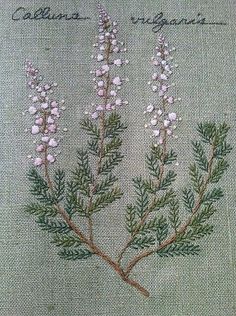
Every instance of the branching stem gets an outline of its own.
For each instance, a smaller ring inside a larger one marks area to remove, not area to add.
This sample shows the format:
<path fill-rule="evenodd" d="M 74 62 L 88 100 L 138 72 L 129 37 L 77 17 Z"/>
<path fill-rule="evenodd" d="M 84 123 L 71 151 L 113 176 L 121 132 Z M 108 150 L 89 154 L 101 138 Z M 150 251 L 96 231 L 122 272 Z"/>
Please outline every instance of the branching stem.
<path fill-rule="evenodd" d="M 125 275 L 129 275 L 132 270 L 137 263 L 144 258 L 147 257 L 152 254 L 157 252 L 171 244 L 175 242 L 179 234 L 181 234 L 185 232 L 192 221 L 194 217 L 194 216 L 198 211 L 201 205 L 202 200 L 203 196 L 206 191 L 209 180 L 211 175 L 214 158 L 215 145 L 211 145 L 211 152 L 210 157 L 208 163 L 208 170 L 204 183 L 203 188 L 199 194 L 198 198 L 192 211 L 191 215 L 185 223 L 181 225 L 179 229 L 175 232 L 167 239 L 164 241 L 157 247 L 153 249 L 148 250 L 141 253 L 135 257 L 129 262 L 125 271 Z"/>

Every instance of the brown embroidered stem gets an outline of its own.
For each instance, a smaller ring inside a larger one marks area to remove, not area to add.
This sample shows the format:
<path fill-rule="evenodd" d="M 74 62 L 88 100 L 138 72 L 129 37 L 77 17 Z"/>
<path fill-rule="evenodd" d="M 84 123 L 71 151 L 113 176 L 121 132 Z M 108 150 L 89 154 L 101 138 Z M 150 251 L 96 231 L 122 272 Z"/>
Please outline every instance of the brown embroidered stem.
<path fill-rule="evenodd" d="M 128 276 L 136 264 L 141 260 L 146 257 L 147 257 L 152 254 L 159 251 L 169 245 L 176 241 L 178 234 L 184 233 L 187 229 L 189 225 L 192 221 L 195 215 L 199 209 L 201 205 L 203 196 L 206 191 L 209 180 L 211 176 L 213 162 L 214 160 L 214 154 L 215 148 L 213 144 L 211 150 L 210 158 L 208 162 L 208 173 L 204 182 L 203 188 L 202 190 L 199 194 L 198 198 L 192 211 L 192 213 L 188 220 L 174 233 L 157 247 L 156 248 L 145 251 L 135 257 L 129 262 L 125 271 L 125 274 Z"/>
<path fill-rule="evenodd" d="M 59 204 L 58 202 L 54 205 L 58 211 L 59 215 L 60 214 L 67 224 L 74 232 L 76 234 L 80 237 L 81 241 L 87 245 L 92 252 L 98 256 L 113 268 L 114 271 L 121 277 L 123 281 L 137 289 L 140 293 L 146 297 L 148 297 L 150 293 L 137 282 L 127 277 L 123 269 L 121 268 L 119 263 L 115 261 L 98 247 L 91 239 L 92 238 L 87 238 L 78 227 L 69 217 L 65 211 Z M 48 162 L 46 161 L 44 165 L 46 178 L 50 191 L 53 192 L 53 188 L 52 181 L 51 181 L 48 169 Z"/>
<path fill-rule="evenodd" d="M 92 248 L 97 255 L 111 266 L 115 271 L 115 272 L 119 274 L 123 281 L 137 289 L 140 293 L 146 297 L 149 297 L 149 292 L 136 281 L 133 280 L 129 278 L 125 275 L 124 271 L 120 266 L 118 262 L 114 261 L 107 255 L 103 252 L 96 246 L 93 244 Z"/>
<path fill-rule="evenodd" d="M 98 256 L 113 268 L 116 273 L 121 277 L 123 281 L 137 289 L 140 293 L 146 297 L 150 296 L 149 295 L 149 292 L 137 282 L 128 278 L 123 269 L 121 268 L 119 263 L 115 261 L 98 247 L 91 239 L 92 238 L 87 238 L 78 227 L 69 217 L 66 213 L 64 209 L 57 203 L 56 202 L 55 206 L 59 213 L 68 225 L 74 232 L 76 234 L 80 237 L 81 241 L 87 245 L 92 252 Z M 45 173 L 48 185 L 50 190 L 53 192 L 53 189 L 52 182 L 49 175 L 48 168 L 48 163 L 46 162 L 44 166 L 45 166 Z"/>

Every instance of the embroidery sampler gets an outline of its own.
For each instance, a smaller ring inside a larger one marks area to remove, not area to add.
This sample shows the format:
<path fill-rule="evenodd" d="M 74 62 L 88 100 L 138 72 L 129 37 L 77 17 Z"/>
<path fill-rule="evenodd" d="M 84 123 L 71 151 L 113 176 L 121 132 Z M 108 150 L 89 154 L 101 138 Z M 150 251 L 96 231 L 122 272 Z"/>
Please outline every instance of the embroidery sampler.
<path fill-rule="evenodd" d="M 59 83 L 53 82 L 46 83 L 41 76 L 39 70 L 28 60 L 25 66 L 28 86 L 31 92 L 29 96 L 30 104 L 27 112 L 32 116 L 33 125 L 29 131 L 33 137 L 35 145 L 35 153 L 28 156 L 34 166 L 27 174 L 31 185 L 30 190 L 35 199 L 25 207 L 26 212 L 36 216 L 36 221 L 42 229 L 49 232 L 53 242 L 59 249 L 58 253 L 61 258 L 70 261 L 77 261 L 79 266 L 81 260 L 92 260 L 96 255 L 101 259 L 99 263 L 109 265 L 124 282 L 137 290 L 141 294 L 147 297 L 151 294 L 133 276 L 133 270 L 143 259 L 148 262 L 148 256 L 158 256 L 160 261 L 167 257 L 197 255 L 201 250 L 198 244 L 198 240 L 213 233 L 213 225 L 211 220 L 217 208 L 216 202 L 223 197 L 223 188 L 218 184 L 228 167 L 227 156 L 232 149 L 227 140 L 229 126 L 223 122 L 218 123 L 207 121 L 200 117 L 192 142 L 193 154 L 192 160 L 189 164 L 189 176 L 186 180 L 186 186 L 181 193 L 176 191 L 175 182 L 177 174 L 173 166 L 178 164 L 177 153 L 171 146 L 171 142 L 181 135 L 181 118 L 178 114 L 178 105 L 182 98 L 171 95 L 171 90 L 173 86 L 171 78 L 179 65 L 173 63 L 173 54 L 175 50 L 161 33 L 157 36 L 156 45 L 150 67 L 151 79 L 148 83 L 153 100 L 150 104 L 143 104 L 145 117 L 146 139 L 149 144 L 149 151 L 144 157 L 149 176 L 133 175 L 133 190 L 136 197 L 127 205 L 119 205 L 126 213 L 125 218 L 119 217 L 120 225 L 126 225 L 127 232 L 126 241 L 115 257 L 111 257 L 101 243 L 98 245 L 94 231 L 94 214 L 112 212 L 113 203 L 118 203 L 123 194 L 116 171 L 125 157 L 124 152 L 123 138 L 129 129 L 129 125 L 125 123 L 122 113 L 125 107 L 133 106 L 121 95 L 121 87 L 130 81 L 122 75 L 122 68 L 128 64 L 126 57 L 126 48 L 118 36 L 119 26 L 117 22 L 112 20 L 104 8 L 99 5 L 98 10 L 99 19 L 97 40 L 94 46 L 96 52 L 92 57 L 94 61 L 94 68 L 91 72 L 95 86 L 94 102 L 84 115 L 80 128 L 87 132 L 87 144 L 82 147 L 78 143 L 77 164 L 68 175 L 63 169 L 57 169 L 57 161 L 63 158 L 63 153 L 59 150 L 63 132 L 69 131 L 63 125 L 63 111 L 70 107 L 64 100 L 59 101 L 53 96 Z M 179 136 L 175 133 L 179 129 Z"/>

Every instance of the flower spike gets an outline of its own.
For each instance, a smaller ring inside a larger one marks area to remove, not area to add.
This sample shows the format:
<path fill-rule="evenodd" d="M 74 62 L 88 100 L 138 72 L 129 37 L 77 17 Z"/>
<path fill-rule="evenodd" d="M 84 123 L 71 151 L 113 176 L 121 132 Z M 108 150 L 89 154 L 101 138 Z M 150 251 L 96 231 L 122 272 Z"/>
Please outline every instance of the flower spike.
<path fill-rule="evenodd" d="M 149 120 L 145 127 L 149 127 L 152 132 L 152 136 L 155 144 L 163 145 L 164 141 L 167 136 L 174 136 L 174 131 L 176 127 L 176 122 L 179 120 L 177 114 L 172 109 L 168 109 L 173 106 L 176 101 L 180 101 L 180 99 L 175 97 L 168 93 L 171 87 L 170 79 L 173 73 L 173 69 L 171 52 L 175 50 L 175 48 L 170 49 L 168 43 L 163 35 L 158 36 L 158 44 L 155 49 L 155 53 L 152 59 L 152 63 L 155 69 L 154 73 L 152 75 L 152 80 L 147 83 L 151 86 L 152 91 L 160 97 L 160 103 L 156 104 L 151 104 L 146 107 L 144 114 L 147 114 L 149 116 Z"/>
<path fill-rule="evenodd" d="M 55 153 L 55 148 L 57 148 L 59 144 L 60 139 L 56 136 L 58 131 L 58 121 L 61 115 L 61 111 L 65 107 L 60 105 L 64 104 L 64 99 L 60 102 L 51 97 L 54 88 L 58 86 L 56 82 L 43 84 L 41 75 L 39 77 L 39 70 L 33 66 L 32 62 L 26 60 L 25 67 L 28 87 L 32 90 L 33 94 L 29 95 L 29 98 L 32 103 L 28 109 L 28 113 L 34 117 L 34 122 L 31 128 L 31 134 L 36 136 L 37 134 L 38 139 L 34 141 L 36 144 L 35 150 L 37 154 L 35 158 L 32 158 L 35 166 L 41 166 L 47 163 L 54 163 L 56 160 L 57 153 Z"/>
<path fill-rule="evenodd" d="M 117 74 L 117 68 L 127 64 L 129 60 L 123 59 L 120 55 L 127 51 L 124 47 L 124 43 L 117 39 L 118 28 L 118 24 L 116 21 L 112 21 L 105 9 L 100 5 L 98 5 L 99 17 L 99 34 L 97 37 L 97 41 L 94 45 L 97 49 L 96 55 L 91 57 L 98 63 L 97 69 L 91 72 L 94 76 L 95 88 L 98 99 L 95 106 L 93 103 L 93 110 L 90 116 L 94 119 L 98 119 L 100 113 L 114 110 L 129 103 L 118 96 L 123 84 L 127 79 L 121 78 L 119 74 Z"/>

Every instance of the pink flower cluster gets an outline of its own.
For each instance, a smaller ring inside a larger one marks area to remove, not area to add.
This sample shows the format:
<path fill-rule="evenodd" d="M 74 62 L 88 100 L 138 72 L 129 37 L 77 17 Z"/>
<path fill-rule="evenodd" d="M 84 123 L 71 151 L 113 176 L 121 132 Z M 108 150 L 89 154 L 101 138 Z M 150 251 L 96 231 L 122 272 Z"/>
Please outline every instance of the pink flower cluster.
<path fill-rule="evenodd" d="M 170 48 L 168 43 L 161 34 L 158 39 L 158 45 L 155 49 L 155 56 L 152 57 L 152 63 L 155 68 L 155 70 L 152 76 L 152 80 L 148 82 L 153 92 L 158 94 L 161 100 L 160 104 L 151 104 L 147 106 L 144 114 L 149 114 L 149 122 L 144 126 L 150 128 L 152 132 L 152 137 L 154 138 L 154 142 L 162 145 L 166 136 L 173 136 L 176 122 L 182 118 L 177 118 L 177 114 L 172 111 L 168 111 L 167 107 L 172 106 L 176 101 L 180 101 L 181 99 L 168 94 L 169 89 L 171 85 L 169 81 L 173 71 L 173 68 L 178 66 L 177 65 L 173 66 L 171 62 L 173 58 L 170 53 L 176 49 L 174 48 Z"/>
<path fill-rule="evenodd" d="M 91 115 L 93 119 L 97 119 L 100 112 L 113 110 L 125 104 L 128 104 L 128 102 L 117 96 L 118 92 L 123 84 L 127 79 L 122 78 L 116 73 L 115 68 L 127 64 L 128 60 L 123 59 L 120 57 L 120 53 L 126 52 L 126 48 L 124 48 L 124 43 L 117 40 L 117 22 L 113 22 L 109 16 L 105 9 L 98 5 L 99 15 L 99 34 L 97 38 L 97 42 L 93 46 L 97 48 L 97 54 L 91 57 L 96 60 L 99 65 L 96 70 L 90 72 L 95 75 L 94 76 L 95 87 L 97 95 L 99 98 L 98 104 L 91 104 L 94 108 Z"/>
<path fill-rule="evenodd" d="M 59 143 L 59 139 L 55 136 L 58 129 L 58 120 L 61 114 L 61 110 L 65 109 L 63 105 L 61 108 L 59 106 L 59 102 L 51 98 L 54 88 L 57 87 L 57 83 L 47 83 L 45 84 L 41 81 L 43 80 L 41 76 L 39 76 L 39 70 L 33 66 L 32 62 L 26 60 L 25 67 L 28 87 L 34 92 L 29 95 L 29 100 L 30 99 L 32 103 L 28 109 L 28 113 L 34 117 L 34 122 L 32 126 L 30 131 L 32 135 L 38 135 L 40 138 L 34 141 L 36 145 L 36 149 L 37 156 L 33 158 L 30 154 L 29 158 L 32 158 L 33 162 L 35 166 L 40 166 L 47 163 L 51 163 L 55 162 L 57 154 L 54 152 Z M 60 103 L 63 104 L 64 100 L 63 99 Z"/>

